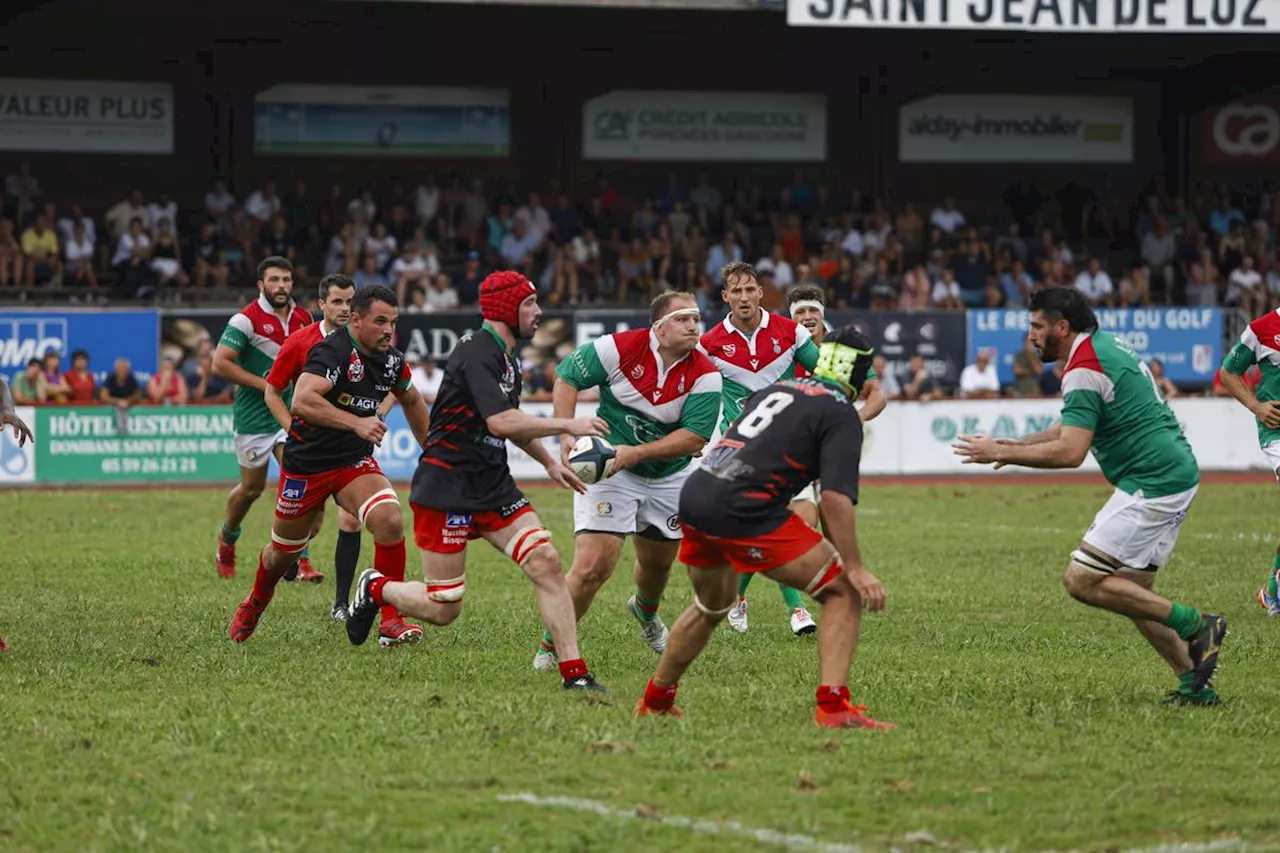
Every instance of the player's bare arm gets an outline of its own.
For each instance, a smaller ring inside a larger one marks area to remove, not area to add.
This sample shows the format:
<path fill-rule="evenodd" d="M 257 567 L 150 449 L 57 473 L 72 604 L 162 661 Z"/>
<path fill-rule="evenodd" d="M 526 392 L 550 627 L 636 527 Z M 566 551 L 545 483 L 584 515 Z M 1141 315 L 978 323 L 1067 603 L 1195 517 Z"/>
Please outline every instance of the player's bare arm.
<path fill-rule="evenodd" d="M 1077 468 L 1084 462 L 1093 441 L 1093 431 L 1079 427 L 1069 426 L 1060 426 L 1057 438 L 1033 444 L 1008 444 L 987 436 L 980 435 L 972 436 L 962 434 L 952 446 L 957 455 L 961 456 L 965 464 L 994 464 L 998 468 L 1010 465 L 1047 469 Z"/>
<path fill-rule="evenodd" d="M 399 402 L 416 440 L 421 447 L 425 445 L 430 425 L 430 417 L 426 403 L 417 389 L 411 386 L 402 391 L 393 391 L 388 394 L 388 398 Z"/>
<path fill-rule="evenodd" d="M 7 425 L 12 426 L 15 439 L 20 447 L 24 446 L 26 442 L 34 440 L 29 426 L 17 416 L 12 395 L 7 383 L 0 377 L 0 427 Z"/>
<path fill-rule="evenodd" d="M 1034 445 L 1056 440 L 1061 436 L 1061 421 L 1055 423 L 1047 429 L 1023 437 L 1019 439 L 998 439 L 1003 444 Z"/>
<path fill-rule="evenodd" d="M 553 416 L 558 419 L 569 420 L 575 416 L 578 397 L 580 389 L 561 378 L 557 378 L 553 387 Z M 567 433 L 561 435 L 560 448 L 560 457 L 562 462 L 567 464 L 574 437 Z"/>
<path fill-rule="evenodd" d="M 325 395 L 333 388 L 333 384 L 323 377 L 305 372 L 298 378 L 293 399 L 293 414 L 313 426 L 343 430 L 354 433 L 366 441 L 379 445 L 386 432 L 386 426 L 380 419 L 372 417 L 360 417 L 340 410 L 325 399 Z"/>
<path fill-rule="evenodd" d="M 608 432 L 608 425 L 599 417 L 588 417 L 567 419 L 557 418 L 540 418 L 515 409 L 509 409 L 486 418 L 486 427 L 493 436 L 517 442 L 551 436 L 562 433 L 578 437 L 605 437 Z"/>
<path fill-rule="evenodd" d="M 256 375 L 239 365 L 236 360 L 240 354 L 237 350 L 220 343 L 215 350 L 212 364 L 215 375 L 239 386 L 246 387 L 261 391 L 265 391 L 267 384 L 264 378 Z"/>
<path fill-rule="evenodd" d="M 680 428 L 658 440 L 635 446 L 620 445 L 616 447 L 617 454 L 611 467 L 609 476 L 644 462 L 676 459 L 700 453 L 707 443 L 707 439 L 688 429 Z"/>
<path fill-rule="evenodd" d="M 1221 383 L 1231 396 L 1252 413 L 1256 419 L 1263 423 L 1267 428 L 1274 429 L 1280 428 L 1280 401 L 1259 401 L 1240 374 L 1235 373 L 1225 367 L 1220 371 Z"/>
<path fill-rule="evenodd" d="M 847 495 L 832 491 L 823 491 L 819 500 L 820 512 L 828 528 L 828 533 L 845 567 L 847 575 L 868 610 L 875 612 L 882 610 L 886 602 L 886 593 L 880 581 L 864 567 L 862 560 L 856 531 L 856 512 L 853 502 Z"/>
<path fill-rule="evenodd" d="M 264 391 L 264 400 L 270 412 L 282 429 L 287 430 L 291 427 L 292 416 L 284 400 L 282 391 L 267 381 Z"/>
<path fill-rule="evenodd" d="M 867 381 L 862 390 L 860 397 L 865 403 L 858 411 L 859 417 L 865 423 L 870 421 L 883 412 L 887 404 L 887 400 L 877 380 L 872 379 Z"/>
<path fill-rule="evenodd" d="M 394 406 L 397 400 L 397 398 L 394 392 L 389 392 L 379 405 L 377 411 L 378 418 L 385 418 Z"/>

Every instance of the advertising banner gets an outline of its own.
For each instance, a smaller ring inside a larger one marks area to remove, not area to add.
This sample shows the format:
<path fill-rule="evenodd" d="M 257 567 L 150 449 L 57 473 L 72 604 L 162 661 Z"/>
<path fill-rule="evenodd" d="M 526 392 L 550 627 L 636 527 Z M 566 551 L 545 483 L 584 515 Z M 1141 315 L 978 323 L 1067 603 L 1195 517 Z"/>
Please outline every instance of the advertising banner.
<path fill-rule="evenodd" d="M 1100 328 L 1124 340 L 1143 360 L 1160 359 L 1164 365 L 1166 374 L 1174 383 L 1210 383 L 1222 360 L 1222 316 L 1219 308 L 1143 308 L 1138 309 L 1095 309 Z M 993 351 L 1001 382 L 1010 383 L 1014 381 L 1012 364 L 1016 354 L 1023 351 L 1029 327 L 1029 312 L 1022 310 L 985 309 L 967 311 L 968 331 L 968 361 L 972 361 L 980 348 Z"/>
<path fill-rule="evenodd" d="M 135 407 L 120 417 L 114 407 L 48 407 L 36 409 L 35 432 L 35 458 L 38 483 L 216 481 L 237 479 L 239 475 L 232 431 L 232 410 L 230 406 Z"/>
<path fill-rule="evenodd" d="M 39 358 L 51 350 L 62 354 L 64 369 L 70 369 L 69 356 L 74 350 L 83 349 L 89 353 L 91 370 L 100 383 L 113 368 L 114 361 L 119 357 L 128 358 L 139 381 L 148 381 L 156 370 L 159 339 L 159 313 L 155 310 L 109 310 L 105 309 L 41 311 L 9 310 L 0 311 L 0 373 L 8 378 L 23 370 L 30 359 Z"/>
<path fill-rule="evenodd" d="M 831 26 L 884 28 L 1047 32 L 1112 33 L 1188 33 L 1209 36 L 1235 33 L 1260 35 L 1280 31 L 1280 0 L 1247 0 L 1220 2 L 1197 0 L 1169 3 L 1160 0 L 1010 0 L 900 0 L 878 3 L 867 0 L 787 0 L 788 23 L 793 26 Z"/>
<path fill-rule="evenodd" d="M 617 90 L 587 101 L 583 108 L 583 155 L 586 160 L 788 162 L 824 162 L 827 157 L 827 121 L 825 96 L 818 94 Z"/>
<path fill-rule="evenodd" d="M 899 160 L 904 163 L 1128 163 L 1133 161 L 1134 118 L 1131 98 L 1072 96 L 975 95 L 935 95 L 899 107 Z"/>
<path fill-rule="evenodd" d="M 174 149 L 174 110 L 173 87 L 168 83 L 0 78 L 0 150 L 14 151 L 171 154 Z"/>
<path fill-rule="evenodd" d="M 1280 164 L 1280 100 L 1250 99 L 1229 104 L 1208 110 L 1204 113 L 1203 142 L 1204 161 L 1218 165 Z"/>
<path fill-rule="evenodd" d="M 373 87 L 281 84 L 255 95 L 254 153 L 270 155 L 507 157 L 510 153 L 510 115 L 506 90 L 408 87 Z"/>
<path fill-rule="evenodd" d="M 909 359 L 917 355 L 922 357 L 928 370 L 937 382 L 951 387 L 958 383 L 959 375 L 965 365 L 965 320 L 959 312 L 858 312 L 832 309 L 826 316 L 828 328 L 835 328 L 848 324 L 854 325 L 871 339 L 878 354 L 886 359 L 886 375 L 900 376 L 906 373 Z"/>
<path fill-rule="evenodd" d="M 5 426 L 0 433 L 0 485 L 35 482 L 36 477 L 35 450 L 33 443 L 29 442 L 20 448 L 14 437 L 12 427 Z M 41 438 L 33 407 L 15 407 L 16 416 L 30 427 L 36 442 Z"/>

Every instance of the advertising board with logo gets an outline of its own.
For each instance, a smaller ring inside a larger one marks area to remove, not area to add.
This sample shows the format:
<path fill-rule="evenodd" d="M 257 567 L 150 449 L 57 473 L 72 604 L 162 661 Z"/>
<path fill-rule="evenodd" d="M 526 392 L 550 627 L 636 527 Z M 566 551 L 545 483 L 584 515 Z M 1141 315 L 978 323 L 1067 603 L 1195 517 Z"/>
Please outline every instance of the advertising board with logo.
<path fill-rule="evenodd" d="M 974 95 L 935 95 L 902 106 L 899 110 L 899 161 L 906 163 L 1019 163 L 1023 162 L 1096 163 L 1128 163 L 1133 160 L 1134 132 L 1133 105 L 1130 98 L 1073 96 Z"/>
<path fill-rule="evenodd" d="M 302 155 L 506 157 L 510 152 L 510 120 L 507 91 L 496 90 L 408 87 L 376 87 L 282 84 L 255 94 L 254 146 L 257 154 Z"/>
<path fill-rule="evenodd" d="M 920 355 L 933 378 L 941 384 L 952 386 L 956 384 L 965 364 L 965 322 L 963 316 L 954 312 L 861 312 L 833 310 L 826 314 L 827 326 L 833 329 L 850 323 L 869 337 L 876 349 L 877 354 L 886 358 L 886 375 L 901 377 L 907 372 L 910 358 Z"/>
<path fill-rule="evenodd" d="M 0 434 L 0 484 L 33 483 L 36 478 L 35 447 L 31 441 L 20 447 L 11 426 L 4 426 Z M 41 438 L 34 407 L 16 407 L 15 412 L 18 418 L 30 427 L 35 441 L 38 442 Z"/>
<path fill-rule="evenodd" d="M 1210 383 L 1222 360 L 1222 316 L 1219 308 L 1145 308 L 1141 309 L 1095 309 L 1100 329 L 1114 334 L 1125 342 L 1144 360 L 1159 359 L 1163 364 L 1167 376 L 1173 383 Z M 1014 382 L 1013 359 L 1024 348 L 1029 326 L 1030 313 L 1023 310 L 968 310 L 968 359 L 972 361 L 978 350 L 985 349 L 992 353 L 1002 383 Z"/>
<path fill-rule="evenodd" d="M 1055 0 L 897 0 L 893 2 L 873 2 L 869 0 L 787 0 L 788 23 L 793 26 L 834 26 L 883 28 L 1049 32 L 1118 33 L 1265 34 L 1280 31 L 1280 2 L 1276 0 L 1186 0 L 1172 4 L 1159 0 Z"/>
<path fill-rule="evenodd" d="M 100 383 L 112 369 L 114 361 L 120 357 L 128 358 L 139 381 L 148 381 L 157 368 L 159 340 L 159 313 L 154 310 L 88 310 L 36 311 L 0 310 L 0 374 L 8 378 L 23 370 L 29 360 L 53 351 L 63 355 L 63 369 L 69 369 L 69 355 L 80 348 L 89 353 L 91 370 Z"/>
<path fill-rule="evenodd" d="M 174 147 L 174 109 L 173 88 L 170 83 L 0 78 L 0 150 L 19 151 L 172 154 Z"/>
<path fill-rule="evenodd" d="M 645 91 L 619 90 L 591 99 L 583 107 L 583 157 L 588 160 L 796 162 L 821 162 L 827 159 L 827 125 L 825 95 L 735 92 Z"/>
<path fill-rule="evenodd" d="M 1207 163 L 1222 165 L 1280 164 L 1280 100 L 1257 99 L 1236 102 L 1205 111 L 1202 155 Z"/>

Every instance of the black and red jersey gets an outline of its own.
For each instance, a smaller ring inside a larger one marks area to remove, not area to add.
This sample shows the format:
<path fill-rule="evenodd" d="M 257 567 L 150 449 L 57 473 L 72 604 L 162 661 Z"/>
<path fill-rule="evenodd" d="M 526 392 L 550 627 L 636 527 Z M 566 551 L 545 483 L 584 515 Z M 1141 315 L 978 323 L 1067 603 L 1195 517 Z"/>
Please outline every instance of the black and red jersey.
<path fill-rule="evenodd" d="M 768 386 L 749 397 L 740 416 L 717 445 L 708 452 L 701 466 L 691 475 L 682 490 L 679 511 L 681 521 L 711 536 L 743 538 L 774 531 L 790 517 L 788 506 L 794 495 L 809 483 L 820 479 L 822 490 L 842 493 L 857 503 L 863 427 L 856 408 L 842 392 L 814 379 L 790 379 Z"/>
<path fill-rule="evenodd" d="M 522 391 L 521 375 L 515 360 L 498 334 L 486 324 L 478 332 L 460 342 L 449 357 L 432 412 L 430 431 L 412 483 L 411 500 L 416 504 L 452 512 L 493 511 L 523 498 L 509 472 L 506 441 L 490 433 L 485 419 L 518 406 Z"/>
<path fill-rule="evenodd" d="M 309 349 L 302 372 L 324 377 L 333 386 L 323 397 L 337 408 L 359 417 L 375 417 L 380 403 L 393 390 L 403 391 L 410 387 L 411 380 L 404 356 L 395 347 L 378 354 L 362 354 L 345 327 L 330 334 Z M 284 450 L 284 468 L 291 473 L 310 474 L 333 470 L 356 462 L 373 454 L 374 445 L 363 440 L 353 432 L 309 424 L 294 415 Z"/>

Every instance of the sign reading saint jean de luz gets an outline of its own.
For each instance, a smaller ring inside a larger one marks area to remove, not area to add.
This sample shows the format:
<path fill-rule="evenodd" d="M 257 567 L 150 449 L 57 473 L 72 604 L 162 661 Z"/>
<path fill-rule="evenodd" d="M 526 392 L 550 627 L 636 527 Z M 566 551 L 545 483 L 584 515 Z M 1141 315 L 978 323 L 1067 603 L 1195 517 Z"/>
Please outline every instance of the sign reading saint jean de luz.
<path fill-rule="evenodd" d="M 1262 34 L 1280 31 L 1280 0 L 788 0 L 788 23 L 793 26 L 832 26 L 919 29 L 1002 30 L 1045 32 L 1116 33 L 1219 33 Z"/>

